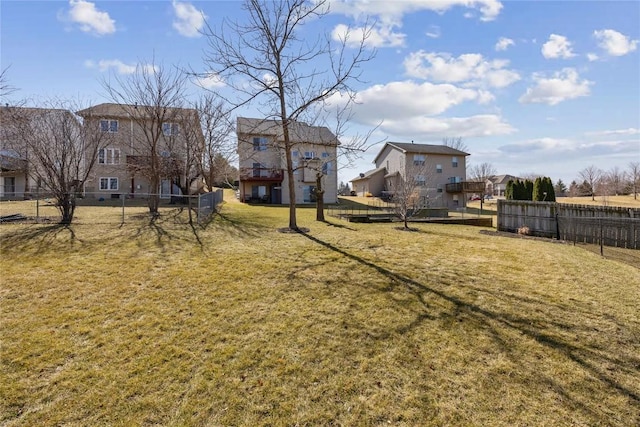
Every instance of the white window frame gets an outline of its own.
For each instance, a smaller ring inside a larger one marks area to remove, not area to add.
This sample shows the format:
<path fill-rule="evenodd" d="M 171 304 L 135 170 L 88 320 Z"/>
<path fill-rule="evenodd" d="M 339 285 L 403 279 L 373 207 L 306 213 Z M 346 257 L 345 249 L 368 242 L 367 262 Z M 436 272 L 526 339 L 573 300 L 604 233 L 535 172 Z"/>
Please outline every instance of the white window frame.
<path fill-rule="evenodd" d="M 415 181 L 418 186 L 426 186 L 426 179 L 425 175 L 416 175 L 415 177 Z"/>
<path fill-rule="evenodd" d="M 453 157 L 452 158 L 452 167 L 457 168 L 459 163 L 458 159 L 459 158 L 455 156 Z"/>
<path fill-rule="evenodd" d="M 120 149 L 116 148 L 101 148 L 98 153 L 98 163 L 104 165 L 120 165 Z"/>
<path fill-rule="evenodd" d="M 108 133 L 117 133 L 118 131 L 119 125 L 118 120 L 102 119 L 101 119 L 99 123 L 100 129 L 101 132 Z M 106 129 L 103 127 L 103 123 L 107 124 L 106 125 Z"/>
<path fill-rule="evenodd" d="M 267 147 L 268 141 L 266 137 L 254 137 L 252 141 L 253 145 L 253 150 L 256 151 L 267 151 Z"/>
<path fill-rule="evenodd" d="M 442 164 L 437 164 L 436 167 L 436 173 L 442 173 L 443 171 L 443 169 Z"/>
<path fill-rule="evenodd" d="M 100 177 L 99 180 L 99 187 L 100 191 L 118 191 L 119 187 L 119 179 L 116 177 Z M 115 184 L 115 188 L 113 188 L 114 186 L 114 182 Z M 103 183 L 105 183 L 104 187 Z"/>
<path fill-rule="evenodd" d="M 164 137 L 165 136 L 177 136 L 179 133 L 179 124 L 170 122 L 166 122 L 162 124 L 162 129 Z"/>
<path fill-rule="evenodd" d="M 317 158 L 316 152 L 314 151 L 305 151 L 304 154 L 304 158 L 307 160 L 313 159 Z"/>
<path fill-rule="evenodd" d="M 414 154 L 413 157 L 413 165 L 416 166 L 423 166 L 425 165 L 426 157 L 424 154 Z"/>

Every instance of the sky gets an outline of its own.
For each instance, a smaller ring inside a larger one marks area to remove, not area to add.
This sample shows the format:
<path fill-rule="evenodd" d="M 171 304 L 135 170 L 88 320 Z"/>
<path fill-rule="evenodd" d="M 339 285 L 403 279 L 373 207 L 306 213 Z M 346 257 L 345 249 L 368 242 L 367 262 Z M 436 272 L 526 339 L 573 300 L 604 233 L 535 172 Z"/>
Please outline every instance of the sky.
<path fill-rule="evenodd" d="M 344 137 L 374 129 L 370 142 L 375 143 L 351 165 L 339 168 L 339 180 L 345 182 L 374 167 L 373 160 L 386 141 L 440 144 L 447 137 L 462 137 L 468 153 L 467 166 L 490 163 L 499 174 L 547 176 L 570 184 L 586 166 L 594 165 L 605 171 L 628 168 L 628 163 L 640 160 L 640 1 L 584 1 L 412 0 L 397 1 L 331 0 L 329 14 L 307 23 L 298 33 L 303 40 L 325 34 L 336 41 L 348 27 L 353 35 L 368 22 L 373 25 L 366 47 L 376 56 L 362 67 L 360 80 L 352 84 L 356 101 L 348 133 Z M 0 5 L 0 69 L 7 69 L 8 84 L 19 89 L 2 102 L 17 102 L 22 99 L 35 106 L 50 98 L 79 99 L 93 103 L 110 102 L 100 81 L 111 76 L 126 76 L 149 63 L 183 67 L 206 73 L 207 38 L 201 32 L 205 25 L 218 29 L 223 19 L 242 22 L 247 18 L 240 1 L 29 1 L 1 0 Z M 189 83 L 190 94 L 195 97 L 205 90 L 227 91 L 224 80 L 215 78 Z M 259 114 L 255 106 L 248 106 L 238 114 L 252 118 Z"/>

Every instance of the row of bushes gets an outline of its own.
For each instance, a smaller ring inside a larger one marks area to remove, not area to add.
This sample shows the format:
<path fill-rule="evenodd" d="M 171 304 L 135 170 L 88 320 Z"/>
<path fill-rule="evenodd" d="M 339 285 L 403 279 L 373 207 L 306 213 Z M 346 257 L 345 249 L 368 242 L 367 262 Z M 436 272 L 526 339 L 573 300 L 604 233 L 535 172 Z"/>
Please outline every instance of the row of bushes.
<path fill-rule="evenodd" d="M 507 184 L 505 191 L 505 196 L 507 200 L 517 200 L 544 201 L 555 202 L 556 199 L 554 187 L 550 177 L 539 177 L 534 180 L 536 181 L 524 180 L 515 180 L 517 181 L 510 180 Z"/>

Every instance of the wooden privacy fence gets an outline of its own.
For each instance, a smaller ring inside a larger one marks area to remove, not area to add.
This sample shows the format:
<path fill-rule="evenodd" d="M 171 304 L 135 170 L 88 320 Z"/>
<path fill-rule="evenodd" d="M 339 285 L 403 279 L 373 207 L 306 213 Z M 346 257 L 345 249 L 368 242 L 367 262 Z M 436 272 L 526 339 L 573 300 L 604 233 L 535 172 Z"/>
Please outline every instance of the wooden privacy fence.
<path fill-rule="evenodd" d="M 499 231 L 516 232 L 522 227 L 528 227 L 528 234 L 559 239 L 579 243 L 589 243 L 633 249 L 640 249 L 640 209 L 630 208 L 564 204 L 552 202 L 539 202 L 512 200 L 498 200 L 497 225 Z"/>

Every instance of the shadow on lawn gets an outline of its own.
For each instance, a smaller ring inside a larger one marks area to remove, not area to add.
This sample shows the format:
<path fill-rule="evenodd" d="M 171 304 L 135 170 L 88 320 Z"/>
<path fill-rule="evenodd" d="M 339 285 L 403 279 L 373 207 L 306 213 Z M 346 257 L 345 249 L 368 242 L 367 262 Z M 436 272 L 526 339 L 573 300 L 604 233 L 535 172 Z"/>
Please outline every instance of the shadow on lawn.
<path fill-rule="evenodd" d="M 417 327 L 423 322 L 434 317 L 428 314 L 429 306 L 426 299 L 429 295 L 438 297 L 455 306 L 450 315 L 460 321 L 470 318 L 482 329 L 488 332 L 504 353 L 508 354 L 513 361 L 522 365 L 521 357 L 515 353 L 511 342 L 504 338 L 504 331 L 510 332 L 530 338 L 542 346 L 561 354 L 587 371 L 593 377 L 598 379 L 613 392 L 623 395 L 634 407 L 640 403 L 640 392 L 620 383 L 613 375 L 617 372 L 629 378 L 637 377 L 640 366 L 640 357 L 618 355 L 613 353 L 614 349 L 607 349 L 587 339 L 578 342 L 579 337 L 570 342 L 570 338 L 581 332 L 575 325 L 564 323 L 558 320 L 558 316 L 554 319 L 547 318 L 533 322 L 524 311 L 522 315 L 493 311 L 469 302 L 389 270 L 359 256 L 350 253 L 330 243 L 321 240 L 307 233 L 300 233 L 308 239 L 326 248 L 376 271 L 392 281 L 381 291 L 388 292 L 399 286 L 403 287 L 417 298 L 425 308 L 425 312 L 418 314 L 412 323 L 396 331 L 400 333 L 405 333 Z M 584 402 L 570 393 L 570 385 L 562 383 L 560 379 L 549 377 L 544 377 L 538 372 L 539 378 L 566 401 L 572 402 L 573 406 L 596 418 L 601 422 L 602 414 L 595 412 L 592 408 L 593 402 Z M 554 328 L 558 331 L 569 332 L 562 338 L 544 330 Z M 619 329 L 629 329 L 627 325 L 621 324 L 610 318 Z M 519 304 L 522 301 L 512 301 L 512 305 Z M 491 323 L 496 323 L 502 327 L 498 329 Z M 476 292 L 487 292 L 475 287 Z M 511 295 L 504 298 L 519 298 Z M 634 332 L 626 332 L 632 337 Z"/>
<path fill-rule="evenodd" d="M 2 246 L 14 250 L 28 250 L 34 247 L 34 242 L 36 247 L 36 253 L 40 253 L 45 249 L 50 249 L 58 242 L 57 239 L 64 233 L 68 233 L 68 240 L 72 245 L 76 242 L 82 242 L 77 237 L 71 225 L 57 224 L 50 225 L 34 225 L 26 229 L 21 229 L 13 233 L 2 236 Z"/>

